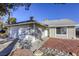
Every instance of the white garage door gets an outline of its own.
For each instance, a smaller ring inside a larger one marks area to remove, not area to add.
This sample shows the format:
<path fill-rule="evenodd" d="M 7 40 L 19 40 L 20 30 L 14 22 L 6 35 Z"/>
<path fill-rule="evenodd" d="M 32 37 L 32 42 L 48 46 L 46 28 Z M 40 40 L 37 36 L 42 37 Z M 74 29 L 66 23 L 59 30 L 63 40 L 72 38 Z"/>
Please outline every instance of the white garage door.
<path fill-rule="evenodd" d="M 18 37 L 18 28 L 11 28 L 10 31 L 10 36 L 9 34 L 10 38 L 12 38 L 14 39 Z"/>

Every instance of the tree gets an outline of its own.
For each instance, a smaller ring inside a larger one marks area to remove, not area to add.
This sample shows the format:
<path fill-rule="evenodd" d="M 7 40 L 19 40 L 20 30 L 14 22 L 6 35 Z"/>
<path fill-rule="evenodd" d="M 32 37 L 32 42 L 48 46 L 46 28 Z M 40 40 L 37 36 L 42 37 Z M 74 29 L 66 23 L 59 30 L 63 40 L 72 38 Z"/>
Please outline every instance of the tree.
<path fill-rule="evenodd" d="M 0 16 L 3 16 L 8 15 L 8 19 L 9 21 L 11 10 L 15 11 L 13 10 L 15 10 L 19 7 L 25 7 L 25 10 L 29 10 L 29 8 L 31 4 L 32 3 L 1 3 L 0 6 Z"/>
<path fill-rule="evenodd" d="M 9 24 L 13 24 L 16 23 L 16 18 L 9 18 L 8 21 Z"/>

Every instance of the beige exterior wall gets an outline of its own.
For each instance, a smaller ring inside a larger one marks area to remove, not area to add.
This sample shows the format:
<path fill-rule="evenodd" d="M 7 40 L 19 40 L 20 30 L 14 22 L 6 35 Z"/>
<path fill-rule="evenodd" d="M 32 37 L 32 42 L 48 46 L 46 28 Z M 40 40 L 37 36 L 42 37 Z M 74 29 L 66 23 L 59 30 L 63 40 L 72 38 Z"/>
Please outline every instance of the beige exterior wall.
<path fill-rule="evenodd" d="M 59 38 L 68 39 L 76 39 L 75 34 L 75 27 L 67 27 L 66 31 L 68 32 L 65 34 L 56 34 L 56 29 L 57 28 L 53 27 L 49 29 L 49 34 L 50 32 L 49 37 Z"/>
<path fill-rule="evenodd" d="M 67 39 L 67 35 L 65 34 L 56 34 L 56 37 L 54 38 L 60 38 Z"/>
<path fill-rule="evenodd" d="M 56 34 L 56 27 L 51 27 L 53 28 L 49 28 L 49 32 L 48 34 L 48 30 L 46 30 L 43 32 L 42 33 L 42 38 L 47 37 L 49 34 L 49 37 L 59 38 L 68 39 L 78 39 L 74 36 L 76 36 L 75 33 L 75 27 L 67 27 L 67 33 L 65 34 Z M 8 27 L 8 33 L 10 30 L 12 28 L 16 28 L 16 27 L 20 28 L 27 27 L 25 26 L 14 26 L 14 27 L 10 27 L 10 29 Z"/>
<path fill-rule="evenodd" d="M 56 30 L 54 29 L 56 28 L 49 28 L 49 37 L 55 37 Z"/>
<path fill-rule="evenodd" d="M 71 39 L 76 39 L 76 36 L 75 33 L 76 35 L 75 31 L 76 33 L 75 27 L 68 27 L 68 38 Z"/>

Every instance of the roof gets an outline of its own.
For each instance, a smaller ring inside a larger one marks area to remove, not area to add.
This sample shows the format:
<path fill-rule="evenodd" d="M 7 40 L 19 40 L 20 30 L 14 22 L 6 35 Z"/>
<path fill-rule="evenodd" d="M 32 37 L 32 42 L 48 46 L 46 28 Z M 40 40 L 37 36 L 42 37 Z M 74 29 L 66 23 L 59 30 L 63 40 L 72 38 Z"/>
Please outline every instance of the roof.
<path fill-rule="evenodd" d="M 27 20 L 27 21 L 15 22 L 17 23 L 9 24 L 5 24 L 8 26 L 19 25 L 24 24 L 35 23 L 37 21 L 33 20 Z"/>
<path fill-rule="evenodd" d="M 37 22 L 34 20 L 29 20 L 25 21 L 17 22 L 16 24 L 24 23 L 29 22 Z"/>
<path fill-rule="evenodd" d="M 13 26 L 17 25 L 15 26 L 19 25 L 32 24 L 34 23 L 39 24 L 43 26 L 47 26 L 48 24 L 48 27 L 58 27 L 62 26 L 60 27 L 67 26 L 76 26 L 77 25 L 76 22 L 73 21 L 69 19 L 60 19 L 58 20 L 47 20 L 42 22 L 38 22 L 34 20 L 30 20 L 19 22 L 18 22 L 14 24 L 6 24 L 6 26 Z"/>
<path fill-rule="evenodd" d="M 42 24 L 45 24 L 49 26 L 49 27 L 53 27 L 66 26 L 75 26 L 76 24 L 77 23 L 69 19 L 60 19 L 58 20 L 47 20 L 42 22 Z"/>
<path fill-rule="evenodd" d="M 5 26 L 9 27 L 16 26 L 25 25 L 34 24 L 42 26 L 46 28 L 46 26 L 45 25 L 38 22 L 34 20 L 28 20 L 26 21 L 19 22 L 12 24 L 5 24 Z"/>
<path fill-rule="evenodd" d="M 37 22 L 34 20 L 28 20 L 26 21 L 18 22 L 11 24 L 4 24 L 7 26 L 14 26 L 27 24 L 33 23 Z"/>

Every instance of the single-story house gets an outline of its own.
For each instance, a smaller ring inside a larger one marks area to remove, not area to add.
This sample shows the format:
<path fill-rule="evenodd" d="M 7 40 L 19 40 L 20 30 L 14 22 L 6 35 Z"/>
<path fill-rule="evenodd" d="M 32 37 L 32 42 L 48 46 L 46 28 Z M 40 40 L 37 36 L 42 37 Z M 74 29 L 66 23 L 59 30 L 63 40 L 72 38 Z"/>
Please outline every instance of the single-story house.
<path fill-rule="evenodd" d="M 30 37 L 31 35 L 33 40 L 33 38 L 36 39 L 41 39 L 47 37 L 61 38 L 68 39 L 77 39 L 78 37 L 79 36 L 75 34 L 77 33 L 76 30 L 76 22 L 73 21 L 68 19 L 53 20 L 46 20 L 41 22 L 37 22 L 31 18 L 30 20 L 16 23 L 15 24 L 11 24 L 5 25 L 9 28 L 8 29 L 7 31 L 10 38 L 17 38 L 21 39 L 28 38 L 26 39 L 30 38 L 28 39 L 32 38 Z"/>

